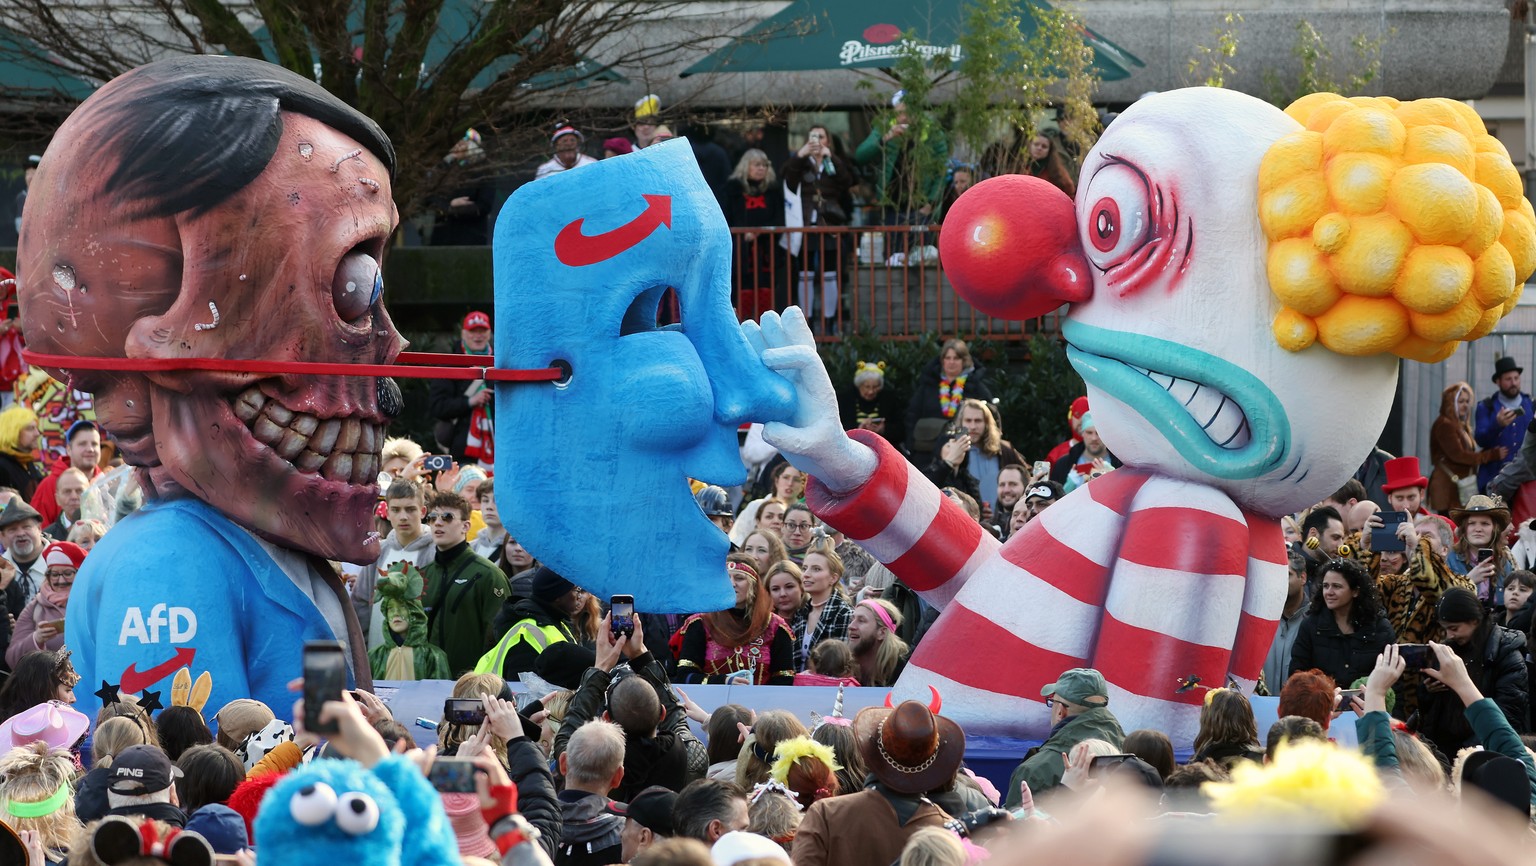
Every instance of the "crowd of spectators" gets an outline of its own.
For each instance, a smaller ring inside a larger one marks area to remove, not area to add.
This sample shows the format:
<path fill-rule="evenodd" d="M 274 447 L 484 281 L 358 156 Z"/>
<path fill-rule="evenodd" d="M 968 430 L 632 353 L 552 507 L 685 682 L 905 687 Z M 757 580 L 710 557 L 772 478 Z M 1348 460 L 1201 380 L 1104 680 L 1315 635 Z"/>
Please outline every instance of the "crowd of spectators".
<path fill-rule="evenodd" d="M 437 790 L 427 797 L 454 845 L 442 861 L 583 864 L 777 861 L 804 864 L 975 863 L 987 847 L 1047 837 L 1119 780 L 1157 795 L 1154 811 L 1198 816 L 1237 807 L 1235 790 L 1288 761 L 1335 762 L 1357 754 L 1389 804 L 1404 789 L 1424 797 L 1480 789 L 1529 818 L 1536 767 L 1519 739 L 1530 729 L 1532 574 L 1499 488 L 1529 469 L 1527 442 L 1506 432 L 1524 412 L 1488 408 L 1488 431 L 1478 432 L 1469 387 L 1447 388 L 1447 406 L 1462 431 L 1504 462 L 1483 491 L 1460 482 L 1475 460 L 1458 460 L 1448 507 L 1435 514 L 1418 458 L 1373 454 L 1358 475 L 1321 503 L 1285 519 L 1290 570 L 1282 620 L 1255 695 L 1278 695 L 1280 722 L 1262 731 L 1249 695 L 1236 688 L 1207 688 L 1198 736 L 1182 743 L 1157 730 L 1123 731 L 1102 674 L 1089 669 L 1062 670 L 1042 693 L 1052 711 L 1050 737 L 1023 757 L 1003 792 L 963 768 L 965 734 L 934 703 L 821 716 L 814 727 L 773 706 L 702 708 L 685 693 L 690 684 L 892 686 L 937 612 L 862 549 L 819 520 L 803 499 L 807 477 L 747 430 L 741 448 L 752 479 L 739 490 L 698 485 L 696 502 L 737 548 L 722 565 L 735 593 L 732 608 L 684 615 L 620 612 L 541 563 L 498 516 L 493 461 L 466 454 L 440 469 L 419 444 L 396 438 L 382 444 L 381 557 L 367 566 L 342 565 L 377 680 L 453 679 L 453 698 L 480 702 L 470 721 L 446 707 L 431 745 L 367 691 L 348 692 L 326 707 L 339 731 L 320 738 L 291 713 L 244 698 L 205 714 L 196 687 L 176 686 L 170 707 L 104 688 L 94 720 L 81 710 L 63 622 L 75 576 L 110 523 L 90 517 L 91 490 L 116 472 L 112 446 L 89 421 L 69 428 L 65 453 L 45 469 L 35 450 L 37 419 L 22 405 L 0 412 L 0 451 L 21 486 L 0 488 L 6 679 L 0 690 L 0 817 L 39 863 L 92 863 L 121 819 L 163 848 L 177 831 L 220 854 L 262 857 L 264 819 L 285 776 L 334 758 L 352 758 L 393 788 L 421 792 L 438 759 L 472 762 L 478 789 Z M 1005 439 L 997 406 L 964 341 L 950 340 L 909 395 L 888 391 L 880 364 L 860 363 L 847 390 L 843 426 L 884 436 L 990 532 L 1007 539 L 1071 489 L 1116 468 L 1084 399 L 1073 405 L 1064 441 L 1033 462 Z M 1518 407 L 1518 366 L 1502 363 L 1496 403 Z M 1326 745 L 1328 729 L 1353 714 L 1360 749 Z M 463 350 L 489 345 L 489 317 L 466 316 Z M 481 386 L 438 395 L 473 411 Z M 1361 478 L 1377 478 L 1385 508 L 1368 495 Z M 432 832 L 400 845 L 432 846 Z"/>

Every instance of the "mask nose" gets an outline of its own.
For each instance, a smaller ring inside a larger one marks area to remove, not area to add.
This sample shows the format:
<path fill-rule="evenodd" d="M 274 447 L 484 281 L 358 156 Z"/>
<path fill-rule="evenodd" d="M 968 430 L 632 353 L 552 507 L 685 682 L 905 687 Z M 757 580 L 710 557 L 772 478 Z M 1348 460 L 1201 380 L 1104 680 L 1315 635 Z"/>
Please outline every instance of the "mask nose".
<path fill-rule="evenodd" d="M 947 214 L 940 240 L 941 262 L 958 294 L 987 315 L 1013 320 L 1031 319 L 1048 313 L 1065 303 L 1086 302 L 1092 295 L 1092 278 L 1078 239 L 1073 201 L 1050 182 L 1026 175 L 1006 175 L 982 181 L 960 196 Z"/>

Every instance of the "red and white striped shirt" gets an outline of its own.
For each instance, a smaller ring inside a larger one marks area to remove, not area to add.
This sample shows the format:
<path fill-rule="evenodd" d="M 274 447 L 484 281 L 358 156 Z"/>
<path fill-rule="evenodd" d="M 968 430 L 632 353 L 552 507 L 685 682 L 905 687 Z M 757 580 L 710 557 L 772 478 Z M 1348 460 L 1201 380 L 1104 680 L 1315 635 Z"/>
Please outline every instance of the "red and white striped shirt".
<path fill-rule="evenodd" d="M 1110 708 L 1126 727 L 1155 727 L 1179 742 L 1193 741 L 1203 693 L 1176 694 L 1178 679 L 1195 675 L 1208 685 L 1221 685 L 1229 673 L 1248 687 L 1257 679 L 1281 614 L 1286 590 L 1286 553 L 1278 520 L 1244 511 L 1225 493 L 1210 486 L 1127 467 L 1100 476 L 1042 512 L 1002 545 L 877 435 L 855 429 L 848 434 L 876 451 L 880 461 L 874 476 L 857 490 L 837 496 L 813 478 L 805 494 L 815 513 L 869 551 L 943 614 L 918 647 L 895 691 L 898 698 L 925 699 L 930 684 L 944 697 L 945 713 L 974 733 L 1043 738 L 1049 734 L 1049 713 L 1039 691 L 1073 666 L 1098 668 L 1110 685 Z"/>

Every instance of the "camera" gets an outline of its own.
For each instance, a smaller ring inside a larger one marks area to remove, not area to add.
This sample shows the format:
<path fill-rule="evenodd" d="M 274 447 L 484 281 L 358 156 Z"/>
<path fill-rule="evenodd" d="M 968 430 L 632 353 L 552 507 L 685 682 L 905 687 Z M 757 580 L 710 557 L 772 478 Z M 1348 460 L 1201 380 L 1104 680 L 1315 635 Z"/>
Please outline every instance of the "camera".
<path fill-rule="evenodd" d="M 436 472 L 446 471 L 452 468 L 453 463 L 453 459 L 451 455 L 426 455 L 423 460 L 423 468 L 429 471 Z"/>

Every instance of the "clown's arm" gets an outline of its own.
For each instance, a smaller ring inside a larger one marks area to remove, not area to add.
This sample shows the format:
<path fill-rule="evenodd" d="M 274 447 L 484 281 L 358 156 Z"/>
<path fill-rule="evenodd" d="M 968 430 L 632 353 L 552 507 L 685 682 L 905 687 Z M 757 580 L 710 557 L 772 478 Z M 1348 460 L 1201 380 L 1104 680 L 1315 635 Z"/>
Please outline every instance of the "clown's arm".
<path fill-rule="evenodd" d="M 810 475 L 805 497 L 815 513 L 868 551 L 931 604 L 941 607 L 948 603 L 980 564 L 990 558 L 1000 545 L 880 436 L 865 430 L 842 431 L 834 390 L 815 350 L 813 337 L 800 309 L 791 306 L 782 317 L 765 313 L 760 327 L 750 322 L 743 324 L 748 339 L 766 366 L 784 376 L 796 389 L 796 404 L 791 422 L 767 422 L 763 438 L 780 450 L 793 465 Z"/>

